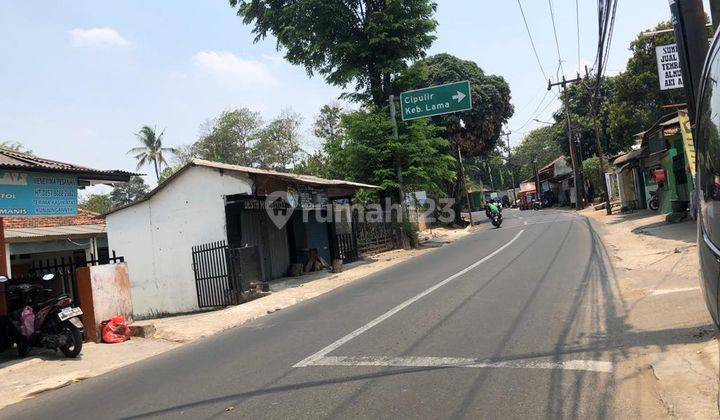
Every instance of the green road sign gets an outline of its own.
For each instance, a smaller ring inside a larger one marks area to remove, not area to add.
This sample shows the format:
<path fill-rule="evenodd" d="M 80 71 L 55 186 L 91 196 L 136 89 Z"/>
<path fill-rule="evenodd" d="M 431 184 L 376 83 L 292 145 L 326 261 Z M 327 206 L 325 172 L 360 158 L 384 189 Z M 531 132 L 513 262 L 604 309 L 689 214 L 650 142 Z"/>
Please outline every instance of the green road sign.
<path fill-rule="evenodd" d="M 400 98 L 402 120 L 405 121 L 428 117 L 464 111 L 472 109 L 472 104 L 470 86 L 469 81 L 463 81 L 420 89 L 401 93 Z"/>

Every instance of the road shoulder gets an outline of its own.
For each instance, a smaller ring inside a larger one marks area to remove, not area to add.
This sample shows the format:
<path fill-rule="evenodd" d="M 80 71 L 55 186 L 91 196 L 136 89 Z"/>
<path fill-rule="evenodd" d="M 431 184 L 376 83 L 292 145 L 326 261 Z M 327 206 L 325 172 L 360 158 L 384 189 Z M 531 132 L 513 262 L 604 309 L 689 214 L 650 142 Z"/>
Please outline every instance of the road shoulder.
<path fill-rule="evenodd" d="M 618 350 L 624 353 L 626 366 L 633 371 L 653 373 L 644 376 L 643 385 L 651 387 L 657 399 L 670 417 L 687 418 L 719 418 L 717 405 L 718 385 L 718 347 L 715 330 L 706 308 L 700 288 L 698 259 L 695 241 L 695 224 L 691 221 L 672 224 L 665 223 L 663 215 L 648 212 L 607 216 L 602 212 L 584 212 L 606 246 L 617 283 L 617 304 L 626 308 L 625 321 L 630 327 Z"/>

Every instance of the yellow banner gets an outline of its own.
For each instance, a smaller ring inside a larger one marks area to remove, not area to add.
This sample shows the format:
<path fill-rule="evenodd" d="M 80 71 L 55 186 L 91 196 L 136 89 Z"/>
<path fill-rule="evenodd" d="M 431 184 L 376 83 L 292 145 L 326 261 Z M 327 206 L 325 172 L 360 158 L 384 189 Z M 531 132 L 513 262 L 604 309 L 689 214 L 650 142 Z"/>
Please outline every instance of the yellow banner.
<path fill-rule="evenodd" d="M 690 170 L 692 177 L 695 178 L 696 172 L 696 159 L 695 150 L 691 128 L 691 124 L 688 115 L 686 111 L 679 111 L 679 123 L 683 139 L 686 162 Z"/>

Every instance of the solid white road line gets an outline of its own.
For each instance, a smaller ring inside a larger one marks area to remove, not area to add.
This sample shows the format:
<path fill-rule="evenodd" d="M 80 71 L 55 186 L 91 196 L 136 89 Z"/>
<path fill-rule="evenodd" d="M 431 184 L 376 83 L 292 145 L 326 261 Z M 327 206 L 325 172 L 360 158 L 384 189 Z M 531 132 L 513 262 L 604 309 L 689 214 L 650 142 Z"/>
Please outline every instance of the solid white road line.
<path fill-rule="evenodd" d="M 355 356 L 325 356 L 314 362 L 314 366 L 344 366 L 357 367 L 361 366 L 380 367 L 427 367 L 468 368 L 504 368 L 527 369 L 548 369 L 573 370 L 606 373 L 613 372 L 613 362 L 588 360 L 568 360 L 555 362 L 526 359 L 507 361 L 491 361 L 480 359 L 445 357 L 377 357 Z"/>
<path fill-rule="evenodd" d="M 700 290 L 700 287 L 687 287 L 689 288 L 685 288 L 663 289 L 659 289 L 652 292 L 651 295 L 663 295 L 667 294 L 676 293 L 686 292 Z"/>
<path fill-rule="evenodd" d="M 508 242 L 504 245 L 485 257 L 433 286 L 428 289 L 398 305 L 382 315 L 317 352 L 297 363 L 292 367 L 303 367 L 311 365 L 339 347 L 372 328 L 417 301 L 466 273 L 472 270 L 501 252 L 508 247 L 518 239 L 525 230 L 521 230 Z"/>

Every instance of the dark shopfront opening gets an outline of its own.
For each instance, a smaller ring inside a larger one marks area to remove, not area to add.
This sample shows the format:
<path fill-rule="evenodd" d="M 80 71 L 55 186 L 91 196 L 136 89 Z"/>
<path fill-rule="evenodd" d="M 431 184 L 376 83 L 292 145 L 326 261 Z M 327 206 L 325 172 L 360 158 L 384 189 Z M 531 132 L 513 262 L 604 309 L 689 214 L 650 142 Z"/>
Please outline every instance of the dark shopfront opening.
<path fill-rule="evenodd" d="M 327 210 L 311 210 L 306 213 L 298 210 L 293 211 L 286 224 L 280 228 L 275 225 L 265 210 L 259 210 L 264 203 L 265 198 L 260 196 L 237 195 L 226 197 L 226 215 L 228 242 L 230 247 L 258 246 L 264 266 L 265 282 L 288 275 L 290 265 L 294 263 L 305 265 L 310 258 L 311 250 L 315 249 L 320 257 L 330 266 L 334 258 L 342 258 L 346 263 L 358 259 L 357 248 L 351 221 L 345 220 L 335 223 L 328 222 Z"/>

